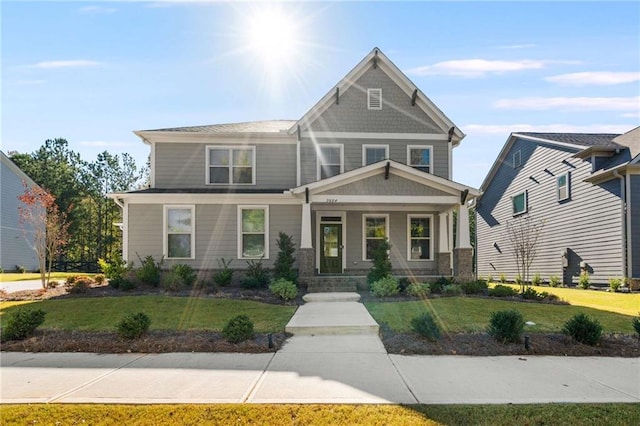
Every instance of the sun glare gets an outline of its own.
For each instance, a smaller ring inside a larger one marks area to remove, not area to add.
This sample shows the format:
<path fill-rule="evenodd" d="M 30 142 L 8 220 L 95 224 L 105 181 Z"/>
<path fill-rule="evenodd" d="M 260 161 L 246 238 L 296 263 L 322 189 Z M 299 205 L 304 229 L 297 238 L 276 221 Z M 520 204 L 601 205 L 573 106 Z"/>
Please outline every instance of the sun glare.
<path fill-rule="evenodd" d="M 248 41 L 248 47 L 251 52 L 260 58 L 265 65 L 270 68 L 276 68 L 288 65 L 297 52 L 296 51 L 299 46 L 299 39 L 300 35 L 295 21 L 293 16 L 286 14 L 283 10 L 272 8 L 264 8 L 256 10 L 247 18 L 246 29 Z"/>

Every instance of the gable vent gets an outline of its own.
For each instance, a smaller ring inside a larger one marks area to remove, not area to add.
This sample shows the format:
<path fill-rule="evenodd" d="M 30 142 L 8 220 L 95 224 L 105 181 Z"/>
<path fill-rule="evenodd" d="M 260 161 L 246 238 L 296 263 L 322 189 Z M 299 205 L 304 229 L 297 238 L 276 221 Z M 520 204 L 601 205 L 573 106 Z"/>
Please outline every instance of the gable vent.
<path fill-rule="evenodd" d="M 382 110 L 382 89 L 378 88 L 374 89 L 370 87 L 367 91 L 367 95 L 368 109 L 371 110 Z"/>

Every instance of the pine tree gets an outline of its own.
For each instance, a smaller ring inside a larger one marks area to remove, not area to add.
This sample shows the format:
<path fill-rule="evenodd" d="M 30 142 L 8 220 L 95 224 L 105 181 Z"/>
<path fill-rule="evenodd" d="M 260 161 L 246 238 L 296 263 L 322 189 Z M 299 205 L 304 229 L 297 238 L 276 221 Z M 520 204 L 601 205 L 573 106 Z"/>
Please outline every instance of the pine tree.
<path fill-rule="evenodd" d="M 278 279 L 282 278 L 295 283 L 297 282 L 297 274 L 293 267 L 295 260 L 294 254 L 295 252 L 295 247 L 292 237 L 283 232 L 279 232 L 277 243 L 279 250 L 279 252 L 276 258 L 274 266 L 274 279 Z"/>

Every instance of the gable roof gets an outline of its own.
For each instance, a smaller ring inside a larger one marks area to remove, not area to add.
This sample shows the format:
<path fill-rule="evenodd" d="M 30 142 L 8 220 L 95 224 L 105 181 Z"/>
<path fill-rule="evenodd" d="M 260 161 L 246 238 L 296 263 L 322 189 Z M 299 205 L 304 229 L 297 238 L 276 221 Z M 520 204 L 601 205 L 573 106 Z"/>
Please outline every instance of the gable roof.
<path fill-rule="evenodd" d="M 366 71 L 372 67 L 380 67 L 406 94 L 410 100 L 415 90 L 417 94 L 416 105 L 436 123 L 445 134 L 452 128 L 454 129 L 452 140 L 453 146 L 457 146 L 466 135 L 405 75 L 402 71 L 381 52 L 379 48 L 376 47 L 366 56 L 322 98 L 289 129 L 289 133 L 293 134 L 298 130 L 298 126 L 302 127 L 312 123 L 335 102 L 336 88 L 342 94 L 349 90 Z"/>
<path fill-rule="evenodd" d="M 233 123 L 181 127 L 145 130 L 139 132 L 184 132 L 191 133 L 195 132 L 200 133 L 262 133 L 285 132 L 297 121 L 294 120 L 269 120 L 265 121 L 260 121 Z"/>
<path fill-rule="evenodd" d="M 595 134 L 587 133 L 548 133 L 526 132 L 519 132 L 516 134 L 544 140 L 550 142 L 556 142 L 585 147 L 610 147 L 617 148 L 622 147 L 612 140 L 620 135 L 618 134 L 609 134 L 599 133 Z"/>

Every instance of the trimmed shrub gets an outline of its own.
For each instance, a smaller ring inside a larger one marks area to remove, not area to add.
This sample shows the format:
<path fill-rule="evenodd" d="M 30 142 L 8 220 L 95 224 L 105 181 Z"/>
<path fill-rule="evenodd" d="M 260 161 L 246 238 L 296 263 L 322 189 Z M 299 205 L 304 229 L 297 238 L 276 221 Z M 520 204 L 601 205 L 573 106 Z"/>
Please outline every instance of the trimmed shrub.
<path fill-rule="evenodd" d="M 482 294 L 486 292 L 488 288 L 487 282 L 481 279 L 474 281 L 461 283 L 460 286 L 462 290 L 465 294 Z"/>
<path fill-rule="evenodd" d="M 21 265 L 16 265 L 15 269 L 17 273 L 21 273 L 23 274 L 27 272 L 25 266 Z"/>
<path fill-rule="evenodd" d="M 408 287 L 412 284 L 411 281 L 408 277 L 400 277 L 398 280 L 398 285 L 400 289 L 401 292 L 406 291 Z"/>
<path fill-rule="evenodd" d="M 371 293 L 378 297 L 385 297 L 397 295 L 400 291 L 399 285 L 397 280 L 393 277 L 388 276 L 380 279 L 374 282 L 370 285 Z"/>
<path fill-rule="evenodd" d="M 429 283 L 411 283 L 406 289 L 406 293 L 413 297 L 417 297 L 424 298 L 428 296 L 431 292 L 430 285 Z"/>
<path fill-rule="evenodd" d="M 222 287 L 225 287 L 231 284 L 233 276 L 234 271 L 228 267 L 231 263 L 232 259 L 226 262 L 224 258 L 222 258 L 217 261 L 219 266 L 220 266 L 220 270 L 213 275 L 213 279 L 216 284 Z"/>
<path fill-rule="evenodd" d="M 279 232 L 278 238 L 276 242 L 279 249 L 274 265 L 273 276 L 274 274 L 274 279 L 283 279 L 295 283 L 297 282 L 297 274 L 293 267 L 295 260 L 294 254 L 295 252 L 295 246 L 292 237 L 283 232 Z"/>
<path fill-rule="evenodd" d="M 532 281 L 532 285 L 539 286 L 543 283 L 541 276 L 539 273 L 536 273 L 533 278 Z"/>
<path fill-rule="evenodd" d="M 181 290 L 185 288 L 185 284 L 183 278 L 172 270 L 166 272 L 162 274 L 160 284 L 162 288 L 166 291 L 172 292 L 176 292 Z"/>
<path fill-rule="evenodd" d="M 89 276 L 83 275 L 73 275 L 66 278 L 65 285 L 67 287 L 72 287 L 76 282 L 80 281 L 84 281 L 93 282 L 93 281 Z"/>
<path fill-rule="evenodd" d="M 523 334 L 525 322 L 521 313 L 516 310 L 505 310 L 491 313 L 490 323 L 487 332 L 499 342 L 504 343 L 519 343 Z"/>
<path fill-rule="evenodd" d="M 182 279 L 184 286 L 188 287 L 192 287 L 195 282 L 196 282 L 197 278 L 197 274 L 191 266 L 186 264 L 176 264 L 172 266 L 172 272 L 177 275 Z"/>
<path fill-rule="evenodd" d="M 611 290 L 611 291 L 616 292 L 622 286 L 623 282 L 624 281 L 620 278 L 609 278 L 608 283 L 609 281 L 609 286 Z"/>
<path fill-rule="evenodd" d="M 442 276 L 432 283 L 430 283 L 430 287 L 431 293 L 436 294 L 442 293 L 444 286 L 448 285 L 453 284 L 453 279 L 449 279 L 443 276 Z"/>
<path fill-rule="evenodd" d="M 565 334 L 571 337 L 578 342 L 593 346 L 599 342 L 602 336 L 603 328 L 599 321 L 591 318 L 587 315 L 583 313 L 575 315 L 564 324 L 562 331 Z"/>
<path fill-rule="evenodd" d="M 530 287 L 527 287 L 521 294 L 521 295 L 523 299 L 532 300 L 540 300 L 544 299 L 543 293 L 539 293 L 534 289 Z"/>
<path fill-rule="evenodd" d="M 105 283 L 106 278 L 104 274 L 98 274 L 94 276 L 93 279 L 96 284 L 101 285 Z"/>
<path fill-rule="evenodd" d="M 632 325 L 638 336 L 640 339 L 640 312 L 638 316 L 633 318 L 632 321 Z"/>
<path fill-rule="evenodd" d="M 463 291 L 460 285 L 456 284 L 451 284 L 444 286 L 442 291 L 443 295 L 448 296 L 459 296 L 463 294 Z"/>
<path fill-rule="evenodd" d="M 160 262 L 156 262 L 152 255 L 146 256 L 143 261 L 138 254 L 138 258 L 141 263 L 141 267 L 136 270 L 136 279 L 143 283 L 149 284 L 156 287 L 160 284 L 161 276 L 161 271 L 162 259 Z"/>
<path fill-rule="evenodd" d="M 98 259 L 98 264 L 103 272 L 107 279 L 111 280 L 121 278 L 132 268 L 133 264 L 127 265 L 127 263 L 120 258 L 116 258 L 108 262 L 103 259 Z"/>
<path fill-rule="evenodd" d="M 552 287 L 556 287 L 560 286 L 561 282 L 560 276 L 552 275 L 549 280 L 549 286 Z"/>
<path fill-rule="evenodd" d="M 232 343 L 238 343 L 252 338 L 254 333 L 254 324 L 247 315 L 239 315 L 234 317 L 227 323 L 223 329 L 223 334 L 226 340 Z"/>
<path fill-rule="evenodd" d="M 272 293 L 286 301 L 292 300 L 296 298 L 298 294 L 298 290 L 296 285 L 294 283 L 283 278 L 281 278 L 271 282 L 269 288 Z"/>
<path fill-rule="evenodd" d="M 46 313 L 43 310 L 40 309 L 36 310 L 19 310 L 12 313 L 9 317 L 2 333 L 2 341 L 15 340 L 22 340 L 33 334 L 36 328 L 44 322 Z"/>
<path fill-rule="evenodd" d="M 514 289 L 508 286 L 498 284 L 489 290 L 489 296 L 494 297 L 513 297 L 518 295 L 518 292 Z"/>
<path fill-rule="evenodd" d="M 578 284 L 581 288 L 585 289 L 589 289 L 590 285 L 590 277 L 589 273 L 585 271 L 581 273 L 579 277 Z"/>
<path fill-rule="evenodd" d="M 382 239 L 372 252 L 372 266 L 370 271 L 367 276 L 367 280 L 369 284 L 376 282 L 383 278 L 391 276 L 392 270 L 392 265 L 389 257 L 389 253 L 391 246 L 387 239 Z"/>
<path fill-rule="evenodd" d="M 415 332 L 426 338 L 431 341 L 437 341 L 441 336 L 441 330 L 439 326 L 436 322 L 431 314 L 427 312 L 413 318 L 411 321 L 411 329 Z"/>
<path fill-rule="evenodd" d="M 262 259 L 255 261 L 251 260 L 247 261 L 248 267 L 245 278 L 241 281 L 241 287 L 249 289 L 261 288 L 265 288 L 268 286 L 270 278 L 269 273 L 262 265 Z"/>
<path fill-rule="evenodd" d="M 109 280 L 109 286 L 124 291 L 128 291 L 132 290 L 136 288 L 136 284 L 132 281 L 126 278 L 122 277 L 116 277 L 118 278 L 113 278 Z"/>
<path fill-rule="evenodd" d="M 129 339 L 135 339 L 140 337 L 147 332 L 151 322 L 150 318 L 143 312 L 132 314 L 128 314 L 118 323 L 117 328 L 118 333 L 122 338 Z"/>
<path fill-rule="evenodd" d="M 80 279 L 75 281 L 71 284 L 66 284 L 65 286 L 70 294 L 82 294 L 86 293 L 92 284 L 92 280 L 87 277 L 85 277 L 89 279 Z"/>

